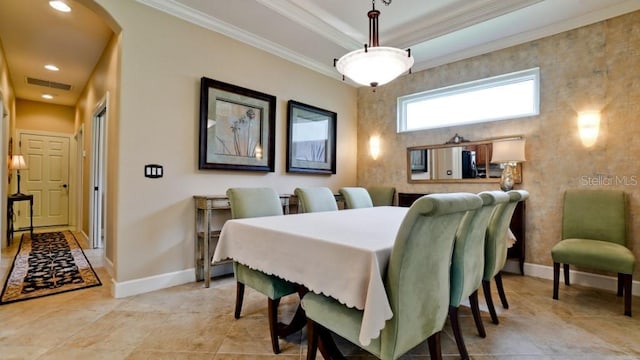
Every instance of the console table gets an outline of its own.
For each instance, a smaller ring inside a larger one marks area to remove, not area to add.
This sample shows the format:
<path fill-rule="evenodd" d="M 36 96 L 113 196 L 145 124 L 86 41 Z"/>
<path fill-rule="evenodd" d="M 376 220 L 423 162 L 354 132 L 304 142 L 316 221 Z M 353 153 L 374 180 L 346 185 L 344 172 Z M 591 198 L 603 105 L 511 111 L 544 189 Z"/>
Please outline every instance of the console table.
<path fill-rule="evenodd" d="M 33 235 L 33 194 L 23 194 L 15 194 L 8 196 L 7 211 L 7 244 L 10 245 L 13 239 L 13 235 L 15 231 L 19 231 L 30 230 L 30 235 Z M 13 206 L 14 202 L 19 202 L 21 201 L 29 201 L 30 221 L 30 226 L 26 228 L 22 228 L 14 229 L 14 213 Z"/>
<path fill-rule="evenodd" d="M 211 260 L 220 235 L 220 229 L 214 229 L 213 222 L 213 216 L 215 211 L 225 211 L 230 209 L 229 198 L 224 195 L 195 195 L 195 240 L 195 269 L 196 281 L 200 281 L 204 280 L 204 287 L 210 287 L 211 269 Z M 283 208 L 284 214 L 289 214 L 289 207 L 291 195 L 287 194 L 280 194 L 280 198 Z M 215 264 L 218 265 L 229 263 L 229 259 Z"/>
<path fill-rule="evenodd" d="M 512 247 L 508 248 L 507 255 L 507 259 L 517 259 L 519 263 L 519 267 L 521 275 L 524 275 L 525 245 L 525 201 L 521 201 L 517 203 L 510 225 L 510 228 L 516 239 L 516 241 Z M 398 206 L 410 207 L 412 203 L 422 196 L 427 195 L 427 193 L 398 193 Z"/>

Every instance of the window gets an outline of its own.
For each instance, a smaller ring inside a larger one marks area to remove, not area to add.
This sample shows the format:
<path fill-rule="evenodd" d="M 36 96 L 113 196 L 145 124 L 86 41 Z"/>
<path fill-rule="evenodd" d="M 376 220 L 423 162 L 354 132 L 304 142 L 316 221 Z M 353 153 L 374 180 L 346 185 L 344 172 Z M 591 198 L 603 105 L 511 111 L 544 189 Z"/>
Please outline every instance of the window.
<path fill-rule="evenodd" d="M 539 115 L 539 67 L 521 71 L 432 90 L 400 97 L 398 99 L 398 132 L 405 132 L 425 129 L 429 129 L 531 116 Z"/>

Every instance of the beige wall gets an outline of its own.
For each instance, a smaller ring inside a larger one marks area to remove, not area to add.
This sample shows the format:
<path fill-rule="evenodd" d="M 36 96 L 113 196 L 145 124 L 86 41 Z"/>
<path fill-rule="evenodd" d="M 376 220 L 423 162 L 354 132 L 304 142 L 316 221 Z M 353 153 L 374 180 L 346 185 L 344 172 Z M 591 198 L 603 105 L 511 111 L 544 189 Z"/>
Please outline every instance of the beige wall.
<path fill-rule="evenodd" d="M 119 80 L 120 36 L 114 34 L 107 45 L 76 105 L 75 120 L 76 131 L 82 131 L 83 142 L 80 146 L 87 156 L 83 158 L 81 171 L 82 175 L 82 197 L 81 212 L 82 216 L 81 229 L 89 235 L 90 197 L 92 193 L 91 178 L 91 160 L 92 148 L 91 139 L 93 128 L 92 122 L 98 106 L 104 102 L 107 104 L 107 131 L 110 153 L 107 157 L 108 162 L 106 168 L 108 187 L 106 194 L 108 204 L 115 204 L 116 200 L 117 170 L 117 147 L 118 139 L 117 132 L 119 120 Z M 105 256 L 110 264 L 115 263 L 115 255 L 117 247 L 114 235 L 115 217 L 116 206 L 109 206 L 105 215 L 107 222 L 105 245 Z M 110 267 L 111 272 L 115 270 Z"/>
<path fill-rule="evenodd" d="M 59 133 L 73 134 L 75 129 L 74 124 L 75 111 L 74 107 L 59 105 L 20 99 L 16 99 L 16 128 L 22 130 L 34 130 Z"/>
<path fill-rule="evenodd" d="M 0 97 L 2 101 L 4 109 L 0 108 L 0 159 L 7 159 L 8 151 L 9 138 L 13 136 L 15 117 L 15 99 L 3 47 L 0 40 Z M 3 163 L 0 167 L 0 194 L 3 194 L 0 203 L 1 208 L 0 225 L 0 230 L 4 235 L 6 232 L 6 222 L 7 196 L 9 193 L 8 181 L 3 180 L 8 178 L 8 173 L 7 164 Z M 6 241 L 1 241 L 0 248 L 7 246 Z M 6 112 L 7 116 L 3 116 Z"/>
<path fill-rule="evenodd" d="M 640 148 L 640 123 L 637 118 L 640 111 L 640 11 L 627 15 L 499 51 L 408 75 L 374 92 L 363 87 L 358 92 L 358 184 L 365 185 L 381 183 L 393 185 L 403 192 L 479 191 L 498 188 L 498 184 L 407 184 L 405 158 L 407 146 L 444 143 L 457 133 L 471 141 L 510 135 L 524 135 L 526 139 L 526 155 L 528 160 L 524 165 L 524 182 L 516 187 L 530 191 L 526 214 L 526 262 L 551 266 L 550 249 L 560 238 L 561 203 L 563 190 L 579 187 L 621 189 L 630 195 L 631 222 L 629 239 L 636 258 L 640 259 L 640 200 L 639 185 L 631 181 L 633 176 L 640 181 L 640 163 L 636 158 Z M 398 96 L 524 69 L 541 67 L 541 114 L 535 117 L 401 134 L 396 133 L 396 100 Z M 584 148 L 578 136 L 577 112 L 591 109 L 602 110 L 600 137 L 593 148 Z M 368 138 L 376 133 L 383 136 L 383 153 L 377 162 L 367 155 Z M 628 184 L 609 185 L 605 184 L 585 185 L 585 179 L 627 176 Z M 634 276 L 640 275 L 640 266 Z"/>
<path fill-rule="evenodd" d="M 120 92 L 117 96 L 119 104 L 116 127 L 110 127 L 108 144 L 109 170 L 108 199 L 109 215 L 108 242 L 115 245 L 116 281 L 121 282 L 193 268 L 194 204 L 192 196 L 198 194 L 223 194 L 230 186 L 270 186 L 282 193 L 291 193 L 295 187 L 321 185 L 337 190 L 340 186 L 353 185 L 356 181 L 356 141 L 357 93 L 355 89 L 340 81 L 327 77 L 226 37 L 131 1 L 97 0 L 122 28 L 120 43 Z M 199 92 L 199 81 L 204 76 L 277 96 L 275 173 L 262 173 L 197 169 Z M 286 103 L 291 99 L 338 112 L 337 174 L 332 176 L 307 176 L 287 174 L 285 165 Z M 150 163 L 164 165 L 164 177 L 159 179 L 144 179 L 143 166 Z"/>

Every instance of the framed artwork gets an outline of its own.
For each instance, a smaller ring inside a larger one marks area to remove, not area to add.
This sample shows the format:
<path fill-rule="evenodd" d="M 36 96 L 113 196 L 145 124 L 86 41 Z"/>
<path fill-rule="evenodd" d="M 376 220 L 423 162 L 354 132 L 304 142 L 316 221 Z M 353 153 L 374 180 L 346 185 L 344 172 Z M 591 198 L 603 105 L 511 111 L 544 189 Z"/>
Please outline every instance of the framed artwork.
<path fill-rule="evenodd" d="M 287 172 L 298 173 L 323 174 L 336 174 L 336 131 L 337 113 L 291 100 L 288 103 L 287 120 Z"/>
<path fill-rule="evenodd" d="M 274 172 L 275 156 L 275 123 L 276 97 L 271 95 L 233 85 L 208 78 L 202 76 L 200 94 L 199 137 L 199 169 L 217 169 Z"/>

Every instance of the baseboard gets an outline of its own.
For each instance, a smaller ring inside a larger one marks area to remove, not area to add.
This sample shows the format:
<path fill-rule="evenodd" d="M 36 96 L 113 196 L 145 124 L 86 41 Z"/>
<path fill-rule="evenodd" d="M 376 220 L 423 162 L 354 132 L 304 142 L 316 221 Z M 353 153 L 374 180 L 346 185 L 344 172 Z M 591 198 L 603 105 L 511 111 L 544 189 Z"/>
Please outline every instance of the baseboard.
<path fill-rule="evenodd" d="M 195 272 L 195 268 L 143 278 L 121 282 L 112 281 L 112 286 L 111 293 L 114 298 L 121 298 L 149 292 L 196 281 Z M 232 262 L 211 267 L 211 277 L 221 276 L 233 273 Z"/>
<path fill-rule="evenodd" d="M 117 282 L 113 279 L 112 288 L 112 294 L 114 298 L 122 298 L 134 295 L 150 292 L 195 281 L 195 269 L 187 269 L 179 271 L 143 278 L 127 281 Z"/>
<path fill-rule="evenodd" d="M 617 277 L 608 276 L 573 270 L 570 270 L 570 282 L 573 284 L 595 288 L 617 292 Z M 525 275 L 549 280 L 553 280 L 553 267 L 538 264 L 524 263 L 524 271 Z M 503 270 L 510 273 L 520 273 L 518 262 L 509 260 Z M 640 296 L 640 281 L 634 280 L 632 286 L 632 294 L 635 296 Z M 561 285 L 563 282 L 563 275 L 561 269 Z M 549 291 L 552 292 L 552 288 L 550 287 Z"/>

